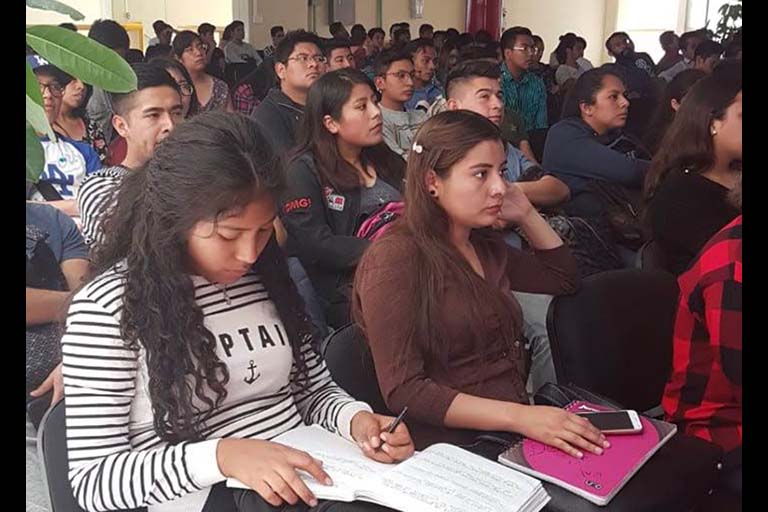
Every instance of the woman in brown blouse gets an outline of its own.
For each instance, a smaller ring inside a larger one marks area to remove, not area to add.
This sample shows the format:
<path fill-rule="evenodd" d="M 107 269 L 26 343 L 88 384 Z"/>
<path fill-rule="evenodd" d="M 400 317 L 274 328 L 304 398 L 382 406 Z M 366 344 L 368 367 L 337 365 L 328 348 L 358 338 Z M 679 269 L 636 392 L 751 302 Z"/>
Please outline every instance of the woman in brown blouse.
<path fill-rule="evenodd" d="M 574 292 L 578 284 L 576 263 L 560 239 L 536 211 L 519 188 L 502 180 L 507 158 L 499 129 L 481 115 L 462 110 L 439 113 L 422 125 L 408 160 L 404 217 L 366 251 L 356 273 L 353 312 L 370 345 L 381 390 L 389 409 L 397 412 L 408 405 L 408 424 L 418 449 L 436 442 L 467 443 L 481 431 L 517 432 L 580 457 L 583 449 L 598 454 L 608 445 L 603 435 L 584 419 L 559 408 L 528 405 L 525 384 L 527 376 L 522 338 L 522 312 L 510 290 L 560 295 Z M 531 254 L 508 247 L 498 233 L 489 228 L 503 221 L 519 224 L 535 251 Z"/>

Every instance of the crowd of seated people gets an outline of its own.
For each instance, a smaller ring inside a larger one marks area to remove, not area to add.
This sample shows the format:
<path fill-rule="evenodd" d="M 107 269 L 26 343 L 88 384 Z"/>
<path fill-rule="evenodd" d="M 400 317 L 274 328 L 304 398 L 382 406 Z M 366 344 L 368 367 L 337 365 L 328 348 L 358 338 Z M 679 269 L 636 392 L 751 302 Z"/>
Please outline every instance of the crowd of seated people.
<path fill-rule="evenodd" d="M 610 449 L 605 436 L 586 420 L 563 409 L 533 404 L 535 391 L 557 380 L 546 319 L 553 297 L 575 293 L 588 275 L 637 265 L 638 250 L 651 244 L 663 255 L 664 270 L 679 278 L 680 296 L 674 333 L 668 333 L 673 365 L 662 400 L 667 420 L 678 423 L 681 432 L 716 444 L 724 454 L 723 488 L 741 496 L 741 36 L 717 43 L 706 30 L 661 34 L 664 57 L 657 63 L 624 32 L 615 32 L 602 42 L 614 62 L 597 66 L 584 57 L 587 41 L 572 31 L 561 35 L 547 62 L 543 39 L 526 26 L 513 26 L 498 37 L 423 24 L 413 40 L 409 23 L 370 28 L 332 23 L 327 35 L 272 26 L 269 45 L 259 50 L 246 40 L 244 22 L 232 21 L 217 44 L 211 23 L 180 32 L 159 19 L 144 57 L 131 54 L 126 29 L 112 20 L 96 20 L 88 35 L 130 62 L 138 82 L 135 91 L 114 94 L 78 80 L 37 55 L 27 54 L 55 140 L 40 133 L 46 164 L 38 183 L 27 187 L 27 345 L 53 335 L 62 355 L 27 388 L 27 400 L 65 400 L 70 481 L 77 503 L 86 510 L 271 511 L 289 503 L 299 510 L 388 511 L 370 503 L 319 502 L 298 476 L 302 471 L 323 482 L 327 476 L 318 460 L 270 440 L 302 424 L 316 424 L 354 443 L 370 459 L 393 464 L 438 441 L 467 446 L 488 431 L 522 434 L 577 457 Z M 353 322 L 359 326 L 373 361 L 382 398 L 391 411 L 410 410 L 406 421 L 388 433 L 393 418 L 378 413 L 335 383 L 319 352 L 324 338 Z M 27 414 L 28 502 L 48 511 L 44 480 L 36 472 L 35 425 Z M 227 477 L 237 478 L 253 490 L 227 489 Z M 43 252 L 56 279 L 42 279 Z"/>

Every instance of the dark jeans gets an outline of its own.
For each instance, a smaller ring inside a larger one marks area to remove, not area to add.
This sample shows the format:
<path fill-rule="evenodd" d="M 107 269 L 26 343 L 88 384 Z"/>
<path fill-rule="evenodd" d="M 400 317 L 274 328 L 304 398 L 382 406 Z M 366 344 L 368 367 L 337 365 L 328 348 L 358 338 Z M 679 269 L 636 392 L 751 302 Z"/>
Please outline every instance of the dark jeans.
<path fill-rule="evenodd" d="M 213 486 L 202 512 L 389 512 L 393 509 L 366 502 L 355 502 L 349 503 L 321 500 L 316 507 L 310 507 L 305 504 L 292 505 L 286 504 L 276 507 L 269 504 L 255 492 L 250 490 L 235 489 L 227 488 L 223 482 Z"/>

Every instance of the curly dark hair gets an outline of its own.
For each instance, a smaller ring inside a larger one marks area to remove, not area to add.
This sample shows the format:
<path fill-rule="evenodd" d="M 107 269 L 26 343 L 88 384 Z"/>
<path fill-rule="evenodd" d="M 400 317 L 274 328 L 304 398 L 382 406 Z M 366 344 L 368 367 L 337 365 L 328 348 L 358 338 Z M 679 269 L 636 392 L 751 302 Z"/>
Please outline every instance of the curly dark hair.
<path fill-rule="evenodd" d="M 130 349 L 145 348 L 155 429 L 161 439 L 170 442 L 199 439 L 204 423 L 226 397 L 229 374 L 226 364 L 217 356 L 214 335 L 205 327 L 202 309 L 196 304 L 193 284 L 188 271 L 187 237 L 196 223 L 203 220 L 218 220 L 226 213 L 246 207 L 250 202 L 266 196 L 278 197 L 284 185 L 284 170 L 257 124 L 240 114 L 212 112 L 202 114 L 182 124 L 160 145 L 144 170 L 132 170 L 124 179 L 103 224 L 104 241 L 94 248 L 92 274 L 97 277 L 123 261 L 127 267 L 120 323 L 121 335 Z M 307 383 L 307 367 L 301 352 L 302 343 L 310 341 L 311 327 L 274 235 L 253 265 L 275 306 L 290 339 L 299 385 Z"/>

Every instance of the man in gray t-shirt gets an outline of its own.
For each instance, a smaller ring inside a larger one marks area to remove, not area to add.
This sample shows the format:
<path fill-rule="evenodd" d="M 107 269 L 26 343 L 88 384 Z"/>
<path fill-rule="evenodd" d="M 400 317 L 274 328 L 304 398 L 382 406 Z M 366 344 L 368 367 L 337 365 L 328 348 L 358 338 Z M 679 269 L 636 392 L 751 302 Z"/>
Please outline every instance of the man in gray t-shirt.
<path fill-rule="evenodd" d="M 426 112 L 419 110 L 405 111 L 405 103 L 413 96 L 414 88 L 414 66 L 410 55 L 391 50 L 380 53 L 374 64 L 375 83 L 382 96 L 380 104 L 383 124 L 382 128 L 384 140 L 389 148 L 406 159 L 412 146 L 416 131 L 427 118 Z"/>

